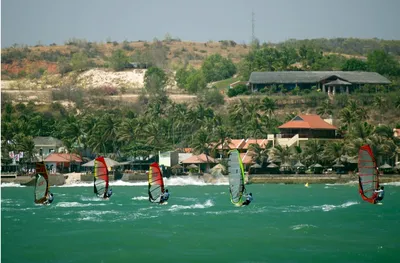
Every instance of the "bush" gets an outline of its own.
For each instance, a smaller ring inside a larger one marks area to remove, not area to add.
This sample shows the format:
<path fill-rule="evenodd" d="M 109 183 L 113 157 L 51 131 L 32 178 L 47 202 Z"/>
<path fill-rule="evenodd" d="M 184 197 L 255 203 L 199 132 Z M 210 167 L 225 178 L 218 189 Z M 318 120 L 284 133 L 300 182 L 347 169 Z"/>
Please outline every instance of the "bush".
<path fill-rule="evenodd" d="M 209 90 L 205 90 L 204 92 L 200 93 L 200 101 L 206 105 L 207 106 L 219 106 L 224 104 L 224 97 L 214 86 L 213 88 Z"/>
<path fill-rule="evenodd" d="M 225 58 L 218 54 L 214 54 L 206 58 L 203 63 L 201 67 L 202 70 L 207 83 L 214 81 L 216 81 L 226 79 L 232 77 L 236 72 L 236 67 L 230 59 Z"/>
<path fill-rule="evenodd" d="M 130 46 L 128 41 L 123 41 L 122 45 L 122 49 L 123 49 L 127 51 L 133 51 L 134 49 L 134 48 Z"/>
<path fill-rule="evenodd" d="M 319 106 L 321 102 L 322 102 L 327 98 L 327 94 L 323 93 L 315 92 L 313 92 L 305 96 L 305 104 L 309 107 L 315 107 Z"/>
<path fill-rule="evenodd" d="M 90 66 L 90 62 L 88 57 L 85 53 L 81 52 L 73 54 L 71 61 L 72 69 L 76 71 L 81 71 L 85 70 Z"/>
<path fill-rule="evenodd" d="M 251 93 L 252 92 L 248 91 L 247 86 L 244 84 L 240 84 L 234 87 L 229 89 L 227 94 L 229 98 L 230 97 L 233 97 L 241 94 L 250 95 Z"/>
<path fill-rule="evenodd" d="M 126 68 L 129 62 L 129 57 L 124 54 L 126 53 L 122 50 L 121 49 L 113 51 L 112 55 L 109 59 L 110 65 L 110 67 L 116 71 L 120 71 Z"/>

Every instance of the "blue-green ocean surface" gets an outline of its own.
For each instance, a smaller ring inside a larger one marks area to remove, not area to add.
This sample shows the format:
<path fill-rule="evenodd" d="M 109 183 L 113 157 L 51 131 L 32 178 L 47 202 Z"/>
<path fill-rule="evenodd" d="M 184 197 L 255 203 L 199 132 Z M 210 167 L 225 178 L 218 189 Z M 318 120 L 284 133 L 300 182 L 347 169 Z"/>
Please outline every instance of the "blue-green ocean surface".
<path fill-rule="evenodd" d="M 257 184 L 246 186 L 248 192 L 253 192 L 254 200 L 248 207 L 235 207 L 230 203 L 227 185 L 195 185 L 182 179 L 170 179 L 166 183 L 171 195 L 167 205 L 153 205 L 147 199 L 147 187 L 145 183 L 134 184 L 114 183 L 112 187 L 114 193 L 110 201 L 97 200 L 89 183 L 70 187 L 51 187 L 56 199 L 50 207 L 38 206 L 33 203 L 33 187 L 1 186 L 1 262 L 36 262 L 40 263 L 53 262 L 199 262 L 400 262 L 400 184 L 385 184 L 386 194 L 383 205 L 372 205 L 361 200 L 356 184 L 336 185 L 310 185 L 309 189 L 301 185 Z"/>

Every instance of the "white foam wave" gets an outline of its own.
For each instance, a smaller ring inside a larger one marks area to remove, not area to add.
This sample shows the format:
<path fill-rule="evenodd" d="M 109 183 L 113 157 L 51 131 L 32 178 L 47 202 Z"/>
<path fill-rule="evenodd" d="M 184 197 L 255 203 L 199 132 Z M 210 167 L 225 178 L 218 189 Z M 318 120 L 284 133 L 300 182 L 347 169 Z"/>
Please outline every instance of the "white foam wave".
<path fill-rule="evenodd" d="M 167 185 L 181 186 L 186 185 L 195 185 L 199 186 L 214 185 L 228 185 L 228 179 L 226 178 L 221 178 L 215 179 L 214 178 L 212 182 L 205 182 L 203 178 L 201 177 L 186 176 L 178 177 L 173 176 L 173 177 L 168 178 L 164 178 L 164 183 Z"/>
<path fill-rule="evenodd" d="M 136 196 L 138 197 L 133 197 L 132 200 L 147 200 L 150 198 L 147 196 Z"/>
<path fill-rule="evenodd" d="M 198 204 L 188 205 L 172 205 L 171 208 L 167 209 L 170 211 L 176 211 L 190 209 L 203 209 L 208 208 L 214 206 L 214 202 L 213 204 L 212 200 L 207 200 L 204 204 L 196 203 Z"/>
<path fill-rule="evenodd" d="M 25 185 L 21 185 L 13 182 L 8 182 L 10 183 L 1 183 L 1 187 L 26 187 Z"/>
<path fill-rule="evenodd" d="M 93 183 L 85 182 L 75 182 L 75 183 L 60 185 L 62 186 L 56 186 L 59 187 L 93 187 Z"/>
<path fill-rule="evenodd" d="M 76 220 L 81 221 L 102 221 L 93 217 L 88 217 L 90 216 L 87 217 L 79 218 Z"/>
<path fill-rule="evenodd" d="M 321 206 L 313 206 L 313 208 L 320 209 L 321 209 L 326 212 L 339 208 L 345 208 L 349 207 L 353 205 L 359 204 L 359 202 L 352 202 L 350 201 L 340 205 L 331 205 L 325 204 Z"/>
<path fill-rule="evenodd" d="M 332 186 L 345 185 L 358 185 L 359 182 L 357 181 L 348 181 L 350 182 L 342 183 L 334 183 L 332 184 L 328 183 L 324 185 L 328 186 Z"/>
<path fill-rule="evenodd" d="M 118 181 L 113 181 L 111 182 L 111 186 L 143 186 L 148 185 L 148 182 L 146 181 L 129 182 L 128 182 L 120 180 L 116 180 Z"/>
<path fill-rule="evenodd" d="M 306 228 L 316 228 L 316 226 L 315 225 L 307 224 L 301 224 L 292 226 L 291 225 L 291 229 L 294 230 L 298 230 Z"/>
<path fill-rule="evenodd" d="M 16 203 L 15 202 L 15 200 L 11 199 L 1 199 L 1 203 L 8 204 Z"/>
<path fill-rule="evenodd" d="M 198 199 L 197 198 L 189 197 L 180 197 L 179 199 L 186 201 L 197 201 Z"/>
<path fill-rule="evenodd" d="M 79 211 L 79 214 L 86 216 L 99 216 L 109 214 L 119 214 L 119 212 L 110 210 L 108 211 L 101 211 L 97 210 L 94 210 L 90 211 Z"/>
<path fill-rule="evenodd" d="M 241 211 L 240 209 L 236 209 L 234 210 L 218 211 L 207 211 L 206 214 L 210 214 L 219 215 L 231 214 L 240 213 Z"/>
<path fill-rule="evenodd" d="M 164 183 L 167 185 L 179 186 L 188 185 L 197 185 L 201 186 L 208 185 L 202 179 L 191 177 L 171 177 L 169 178 L 164 178 Z"/>
<path fill-rule="evenodd" d="M 77 202 L 61 202 L 56 204 L 56 207 L 83 207 L 98 206 L 102 206 L 106 205 L 104 203 L 96 204 L 89 203 L 85 204 Z"/>
<path fill-rule="evenodd" d="M 400 186 L 400 182 L 390 182 L 386 183 L 382 183 L 382 185 L 398 186 Z"/>
<path fill-rule="evenodd" d="M 81 199 L 83 201 L 91 201 L 98 202 L 107 201 L 110 199 L 106 199 L 100 198 L 96 196 L 91 197 L 81 196 L 80 200 Z"/>
<path fill-rule="evenodd" d="M 359 204 L 359 202 L 356 202 L 350 201 L 339 205 L 335 205 L 327 204 L 316 206 L 298 206 L 292 205 L 288 207 L 285 207 L 282 212 L 306 212 L 322 210 L 322 211 L 327 212 L 337 209 L 350 207 L 351 206 Z"/>

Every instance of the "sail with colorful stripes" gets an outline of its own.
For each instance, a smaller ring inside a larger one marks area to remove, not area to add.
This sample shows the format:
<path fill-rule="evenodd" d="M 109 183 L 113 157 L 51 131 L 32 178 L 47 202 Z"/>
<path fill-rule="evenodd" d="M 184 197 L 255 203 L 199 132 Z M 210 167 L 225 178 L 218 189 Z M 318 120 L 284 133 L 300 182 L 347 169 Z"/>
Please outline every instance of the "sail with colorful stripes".
<path fill-rule="evenodd" d="M 163 196 L 164 190 L 164 183 L 162 174 L 159 166 L 157 162 L 155 162 L 150 165 L 150 167 L 148 175 L 148 189 L 149 201 L 153 203 L 160 203 L 161 199 L 162 194 Z"/>
<path fill-rule="evenodd" d="M 106 198 L 106 194 L 108 190 L 109 186 L 109 177 L 108 168 L 106 163 L 104 157 L 99 157 L 95 159 L 94 164 L 94 193 L 99 197 Z"/>
<path fill-rule="evenodd" d="M 244 169 L 240 155 L 240 153 L 236 150 L 232 150 L 229 154 L 228 164 L 228 168 L 229 188 L 230 192 L 231 202 L 236 205 L 241 205 L 242 203 L 242 199 L 243 193 L 245 190 L 244 184 L 245 180 L 244 173 Z"/>
<path fill-rule="evenodd" d="M 358 176 L 359 180 L 359 192 L 363 200 L 364 200 L 373 204 L 377 194 L 375 191 L 379 186 L 378 170 L 377 169 L 375 159 L 372 151 L 369 145 L 365 145 L 360 148 L 358 158 L 358 168 L 359 172 Z"/>
<path fill-rule="evenodd" d="M 47 201 L 47 197 L 49 190 L 49 184 L 48 179 L 49 181 L 47 170 L 44 162 L 37 162 L 36 165 L 36 178 L 35 183 L 34 198 L 34 202 L 37 204 L 43 204 Z"/>

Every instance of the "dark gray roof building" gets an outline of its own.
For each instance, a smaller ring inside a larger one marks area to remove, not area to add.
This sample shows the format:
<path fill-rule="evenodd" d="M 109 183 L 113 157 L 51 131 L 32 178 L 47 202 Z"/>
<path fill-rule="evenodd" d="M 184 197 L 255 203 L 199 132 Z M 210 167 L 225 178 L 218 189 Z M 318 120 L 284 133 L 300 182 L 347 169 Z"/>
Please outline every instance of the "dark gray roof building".
<path fill-rule="evenodd" d="M 279 86 L 283 85 L 286 89 L 291 90 L 297 86 L 302 89 L 306 89 L 315 86 L 324 92 L 332 93 L 341 92 L 349 92 L 366 84 L 381 85 L 386 85 L 392 83 L 387 78 L 375 72 L 345 71 L 278 71 L 274 72 L 252 72 L 248 83 L 252 91 L 255 91 L 270 87 L 274 85 Z"/>
<path fill-rule="evenodd" d="M 334 78 L 349 82 L 355 84 L 390 84 L 391 82 L 385 77 L 375 72 L 367 72 L 345 71 L 278 71 L 274 72 L 252 72 L 250 76 L 249 82 L 253 84 L 271 84 L 306 83 L 319 83 L 325 80 Z"/>

